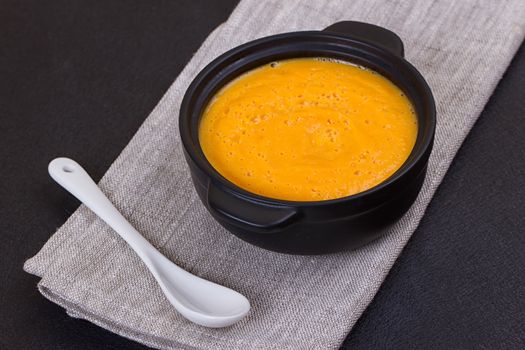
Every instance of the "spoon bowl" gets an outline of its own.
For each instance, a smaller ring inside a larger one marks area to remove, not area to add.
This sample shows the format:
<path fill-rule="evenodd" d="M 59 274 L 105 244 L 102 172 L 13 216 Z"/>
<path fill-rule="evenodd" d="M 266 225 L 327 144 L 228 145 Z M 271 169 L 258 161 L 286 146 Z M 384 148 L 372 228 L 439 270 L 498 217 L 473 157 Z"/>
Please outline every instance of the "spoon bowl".
<path fill-rule="evenodd" d="M 244 317 L 250 309 L 250 303 L 243 295 L 233 290 L 193 275 L 182 269 L 163 256 L 160 259 L 156 259 L 154 263 L 155 267 L 152 272 L 167 298 L 183 316 L 195 323 L 214 328 L 227 326 L 235 323 Z"/>

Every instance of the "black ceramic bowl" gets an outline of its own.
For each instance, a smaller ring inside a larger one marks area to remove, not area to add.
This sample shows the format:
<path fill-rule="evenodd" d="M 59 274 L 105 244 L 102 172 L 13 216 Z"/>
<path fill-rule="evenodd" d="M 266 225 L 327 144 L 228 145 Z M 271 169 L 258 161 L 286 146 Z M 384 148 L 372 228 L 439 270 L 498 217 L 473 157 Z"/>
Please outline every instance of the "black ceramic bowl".
<path fill-rule="evenodd" d="M 188 88 L 182 103 L 180 113 L 180 132 L 186 158 L 197 193 L 209 212 L 220 224 L 242 239 L 263 248 L 291 254 L 323 254 L 358 247 L 378 237 L 386 226 L 400 218 L 413 203 L 422 185 L 433 143 L 436 122 L 435 107 L 433 96 L 425 80 L 415 68 L 403 58 L 403 43 L 397 35 L 381 27 L 359 22 L 339 22 L 321 31 L 292 32 L 258 39 L 235 48 L 220 56 L 203 69 Z M 398 86 L 412 102 L 418 118 L 418 134 L 414 148 L 405 163 L 390 177 L 380 184 L 366 191 L 346 197 L 332 200 L 307 202 L 297 202 L 268 198 L 243 190 L 220 175 L 208 162 L 199 144 L 198 128 L 202 113 L 210 100 L 221 87 L 248 70 L 278 60 L 301 57 L 328 57 L 347 61 L 370 68 L 388 78 Z"/>

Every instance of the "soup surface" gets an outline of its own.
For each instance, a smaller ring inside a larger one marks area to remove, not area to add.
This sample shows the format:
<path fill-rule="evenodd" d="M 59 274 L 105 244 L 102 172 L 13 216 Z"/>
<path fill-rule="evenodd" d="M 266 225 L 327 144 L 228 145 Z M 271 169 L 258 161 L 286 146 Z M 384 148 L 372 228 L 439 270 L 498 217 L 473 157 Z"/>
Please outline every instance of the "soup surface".
<path fill-rule="evenodd" d="M 334 199 L 362 192 L 384 181 L 404 163 L 414 146 L 417 134 L 417 121 L 411 102 L 396 85 L 376 72 L 346 63 L 312 58 L 302 58 L 274 62 L 245 73 L 221 89 L 207 106 L 199 126 L 199 140 L 204 153 L 211 165 L 224 177 L 243 189 L 266 197 L 296 201 L 313 201 Z"/>

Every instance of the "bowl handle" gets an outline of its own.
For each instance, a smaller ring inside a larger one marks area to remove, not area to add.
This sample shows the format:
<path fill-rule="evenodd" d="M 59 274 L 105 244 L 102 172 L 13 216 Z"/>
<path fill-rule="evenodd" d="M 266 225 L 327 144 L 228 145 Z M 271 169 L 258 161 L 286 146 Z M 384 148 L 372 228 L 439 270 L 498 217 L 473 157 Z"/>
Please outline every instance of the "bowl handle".
<path fill-rule="evenodd" d="M 241 198 L 231 193 L 225 191 L 209 182 L 207 195 L 208 207 L 212 214 L 224 220 L 225 216 L 229 221 L 237 226 L 260 229 L 273 229 L 282 228 L 291 224 L 298 215 L 298 211 L 296 208 L 255 203 L 249 199 Z"/>
<path fill-rule="evenodd" d="M 331 25 L 322 31 L 331 32 L 368 42 L 387 50 L 400 57 L 404 57 L 404 48 L 403 43 L 399 36 L 393 32 L 382 27 L 368 23 L 352 21 L 342 21 Z"/>

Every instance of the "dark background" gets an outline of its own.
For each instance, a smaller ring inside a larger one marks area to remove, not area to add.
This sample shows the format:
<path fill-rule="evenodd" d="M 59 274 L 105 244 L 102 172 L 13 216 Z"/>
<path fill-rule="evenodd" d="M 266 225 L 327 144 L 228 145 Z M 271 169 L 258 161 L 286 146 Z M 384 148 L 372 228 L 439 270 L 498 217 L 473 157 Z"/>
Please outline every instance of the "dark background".
<path fill-rule="evenodd" d="M 49 237 L 78 206 L 78 202 L 52 182 L 47 174 L 47 163 L 56 156 L 67 156 L 79 160 L 97 181 L 124 147 L 210 31 L 226 19 L 236 4 L 234 0 L 222 1 L 179 0 L 175 1 L 53 1 L 26 0 L 22 1 L 0 1 L 0 197 L 0 349 L 141 349 L 145 347 L 83 321 L 68 317 L 64 310 L 43 298 L 36 290 L 38 279 L 22 271 L 23 262 L 36 253 Z M 411 348 L 452 349 L 487 348 L 524 349 L 525 343 L 525 51 L 522 47 L 459 153 L 419 227 L 377 295 L 345 342 L 344 347 L 350 349 L 407 349 Z"/>

